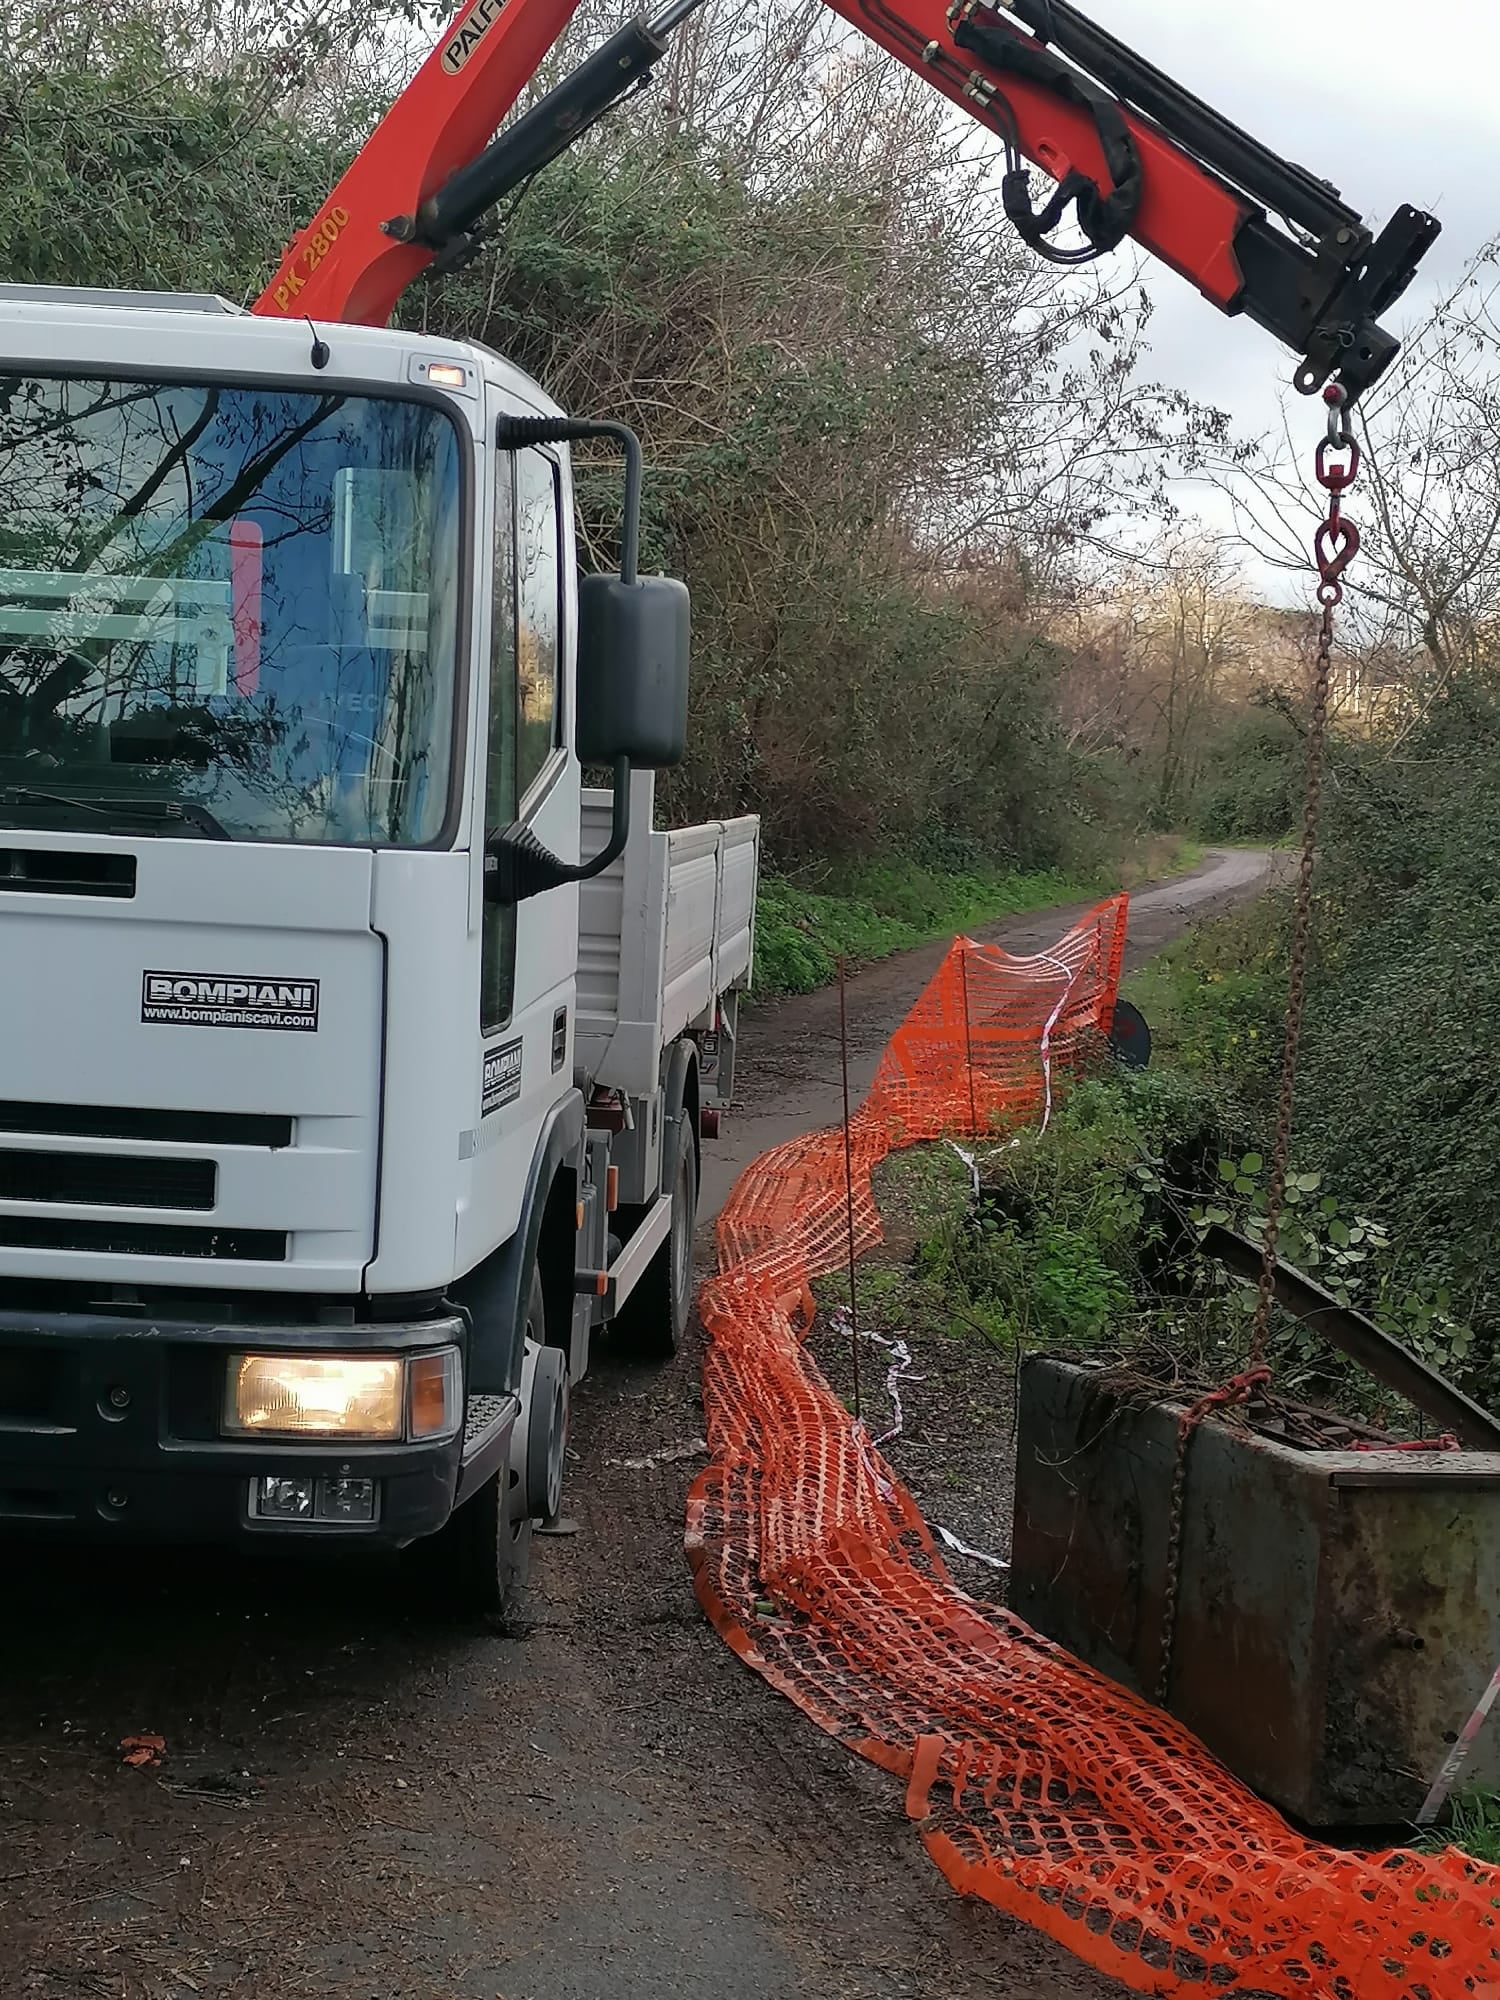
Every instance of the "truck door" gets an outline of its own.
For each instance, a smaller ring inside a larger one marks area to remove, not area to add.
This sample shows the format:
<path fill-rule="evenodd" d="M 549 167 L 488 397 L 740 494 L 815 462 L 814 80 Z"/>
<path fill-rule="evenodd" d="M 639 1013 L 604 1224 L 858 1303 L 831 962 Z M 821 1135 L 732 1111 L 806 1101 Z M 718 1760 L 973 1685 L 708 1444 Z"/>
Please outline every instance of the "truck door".
<path fill-rule="evenodd" d="M 576 601 L 570 488 L 565 464 L 548 449 L 500 453 L 495 462 L 493 589 L 486 720 L 481 748 L 482 828 L 487 835 L 520 821 L 556 854 L 576 857 L 579 838 L 579 770 L 571 751 L 572 627 Z M 512 907 L 483 904 L 476 1003 L 481 1048 L 474 1129 L 477 1133 L 472 1199 L 459 1218 L 459 1269 L 471 1268 L 512 1231 L 541 1124 L 548 1110 L 572 1084 L 571 1054 L 577 931 L 578 888 L 571 884 Z"/>

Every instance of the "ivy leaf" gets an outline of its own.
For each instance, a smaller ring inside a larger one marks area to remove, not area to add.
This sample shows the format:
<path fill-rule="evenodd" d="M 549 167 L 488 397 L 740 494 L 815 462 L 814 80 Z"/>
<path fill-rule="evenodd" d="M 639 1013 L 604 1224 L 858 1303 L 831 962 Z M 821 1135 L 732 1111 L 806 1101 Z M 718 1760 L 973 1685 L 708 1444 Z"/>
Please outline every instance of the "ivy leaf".
<path fill-rule="evenodd" d="M 1239 1164 L 1239 1172 L 1245 1175 L 1258 1175 L 1262 1172 L 1264 1165 L 1263 1156 L 1259 1153 L 1253 1152 L 1245 1155 Z"/>
<path fill-rule="evenodd" d="M 1227 1182 L 1234 1182 L 1240 1169 L 1232 1159 L 1221 1158 L 1218 1163 L 1218 1171 L 1220 1179 Z"/>
<path fill-rule="evenodd" d="M 1329 1222 L 1328 1231 L 1328 1236 L 1333 1243 L 1341 1247 L 1347 1247 L 1350 1242 L 1350 1232 L 1348 1226 L 1342 1221 L 1336 1218 Z"/>

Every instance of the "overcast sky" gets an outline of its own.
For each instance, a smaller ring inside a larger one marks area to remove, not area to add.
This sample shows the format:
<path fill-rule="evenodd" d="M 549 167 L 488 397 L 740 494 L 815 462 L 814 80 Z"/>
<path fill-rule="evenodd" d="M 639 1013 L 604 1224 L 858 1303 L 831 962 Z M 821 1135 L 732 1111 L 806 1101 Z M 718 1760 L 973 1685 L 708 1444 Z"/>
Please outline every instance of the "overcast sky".
<path fill-rule="evenodd" d="M 1474 251 L 1500 228 L 1500 126 L 1495 110 L 1500 21 L 1484 0 L 1427 0 L 1418 8 L 1374 0 L 1323 9 L 1304 0 L 1250 0 L 1250 4 L 1209 8 L 1200 0 L 1082 0 L 1086 12 L 1260 140 L 1339 188 L 1345 200 L 1377 229 L 1404 200 L 1436 214 L 1444 232 L 1392 319 L 1405 321 L 1455 278 Z M 1279 426 L 1279 399 L 1293 366 L 1277 342 L 1246 320 L 1227 321 L 1172 274 L 1157 269 L 1148 280 L 1157 307 L 1151 330 L 1151 375 L 1229 411 L 1242 431 L 1257 433 Z M 1306 428 L 1310 452 L 1322 406 L 1295 398 L 1296 435 Z"/>

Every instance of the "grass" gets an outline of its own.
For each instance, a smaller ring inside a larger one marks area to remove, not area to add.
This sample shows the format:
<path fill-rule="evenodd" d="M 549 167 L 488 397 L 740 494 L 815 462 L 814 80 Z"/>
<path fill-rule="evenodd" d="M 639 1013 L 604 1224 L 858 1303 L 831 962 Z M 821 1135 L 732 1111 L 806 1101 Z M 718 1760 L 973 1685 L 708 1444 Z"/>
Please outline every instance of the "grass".
<path fill-rule="evenodd" d="M 861 1324 L 879 1329 L 942 1333 L 958 1339 L 986 1336 L 991 1330 L 972 1315 L 967 1298 L 952 1284 L 941 1249 L 967 1210 L 970 1186 L 969 1170 L 950 1146 L 937 1144 L 916 1146 L 893 1154 L 876 1169 L 874 1184 L 883 1235 L 882 1244 L 856 1265 L 855 1286 Z M 814 1295 L 825 1307 L 849 1302 L 848 1270 L 841 1269 L 813 1282 Z"/>
<path fill-rule="evenodd" d="M 1432 1852 L 1452 1846 L 1483 1862 L 1500 1865 L 1500 1794 L 1490 1789 L 1477 1788 L 1455 1796 L 1452 1802 L 1450 1823 L 1443 1832 L 1429 1837 L 1422 1842 L 1423 1851 Z"/>
<path fill-rule="evenodd" d="M 775 878 L 762 881 L 757 916 L 755 993 L 763 1000 L 810 991 L 834 981 L 840 956 L 852 964 L 866 963 L 1006 917 L 1061 904 L 1081 902 L 1197 865 L 1203 849 L 1185 841 L 1156 840 L 1146 849 L 1105 871 L 1075 873 L 1058 869 L 953 871 L 930 868 L 909 859 L 866 864 L 815 888 L 796 881 Z"/>
<path fill-rule="evenodd" d="M 1202 1079 L 1239 1081 L 1263 1077 L 1278 1051 L 1286 985 L 1286 963 L 1280 910 L 1274 898 L 1267 898 L 1197 927 L 1149 960 L 1122 983 L 1122 995 L 1140 1009 L 1152 1029 L 1156 1064 L 1176 1067 Z"/>
<path fill-rule="evenodd" d="M 1137 1168 L 1178 1133 L 1195 1129 L 1204 1112 L 1197 1086 L 1173 1076 L 1136 1076 L 1110 1071 L 1075 1083 L 1062 1099 L 1049 1129 L 981 1139 L 974 1147 L 984 1193 L 974 1200 L 969 1170 L 950 1145 L 916 1146 L 885 1161 L 875 1178 L 886 1243 L 856 1275 L 861 1315 L 877 1325 L 897 1324 L 1022 1351 L 1038 1348 L 1087 1355 L 1119 1351 L 1150 1311 L 1135 1294 L 1145 1202 Z M 848 1299 L 848 1275 L 837 1272 L 814 1288 L 827 1303 Z"/>

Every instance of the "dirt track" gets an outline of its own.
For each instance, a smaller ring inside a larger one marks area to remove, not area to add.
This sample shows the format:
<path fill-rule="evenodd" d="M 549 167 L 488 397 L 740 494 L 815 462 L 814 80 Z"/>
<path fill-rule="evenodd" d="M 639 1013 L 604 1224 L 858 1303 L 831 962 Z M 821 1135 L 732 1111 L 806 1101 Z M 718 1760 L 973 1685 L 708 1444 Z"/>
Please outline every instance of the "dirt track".
<path fill-rule="evenodd" d="M 579 1396 L 570 1502 L 580 1533 L 540 1544 L 533 1631 L 518 1643 L 434 1630 L 409 1618 L 378 1578 L 296 1574 L 201 1558 L 7 1560 L 0 1666 L 0 1987 L 6 2000 L 581 2000 L 929 2000 L 1093 2000 L 1115 1992 L 1045 1941 L 949 1894 L 906 1823 L 897 1786 L 844 1754 L 735 1662 L 696 1612 L 681 1551 L 682 1496 L 696 1460 L 622 1464 L 701 1434 L 695 1354 L 655 1374 L 626 1374 L 602 1361 Z M 705 1164 L 705 1198 L 716 1209 L 742 1162 L 782 1136 L 838 1117 L 837 998 L 820 994 L 751 1019 L 743 1041 L 744 1108 Z M 1134 899 L 1130 957 L 1146 956 L 1198 917 L 1256 892 L 1268 868 L 1264 856 L 1224 852 L 1192 876 Z M 885 1040 L 938 959 L 936 948 L 876 967 L 850 984 L 854 1084 L 862 1092 Z M 986 932 L 1015 952 L 1044 946 L 1073 913 L 1052 911 Z M 169 1761 L 157 1772 L 121 1768 L 116 1743 L 133 1730 L 165 1735 Z"/>

